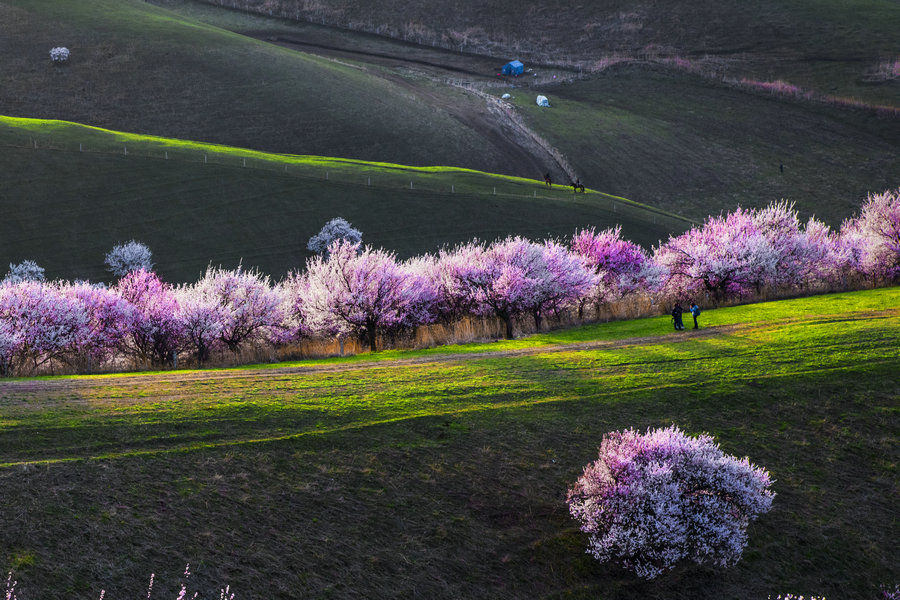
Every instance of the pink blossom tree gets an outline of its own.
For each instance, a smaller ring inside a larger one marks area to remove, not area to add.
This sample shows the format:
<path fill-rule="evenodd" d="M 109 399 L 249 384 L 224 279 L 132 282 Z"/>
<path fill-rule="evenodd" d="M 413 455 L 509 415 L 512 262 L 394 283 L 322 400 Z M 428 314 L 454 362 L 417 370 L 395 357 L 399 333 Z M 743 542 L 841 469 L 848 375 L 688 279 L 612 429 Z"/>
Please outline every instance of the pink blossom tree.
<path fill-rule="evenodd" d="M 616 561 L 645 578 L 651 579 L 668 570 L 681 560 L 691 560 L 699 564 L 710 563 L 723 567 L 731 566 L 738 562 L 747 543 L 748 523 L 770 509 L 774 495 L 769 474 L 747 460 L 726 455 L 708 434 L 691 438 L 674 426 L 664 429 L 649 429 L 645 435 L 632 430 L 607 433 L 601 443 L 598 460 L 586 466 L 583 474 L 568 492 L 569 511 L 589 536 L 588 552 L 600 561 Z"/>
<path fill-rule="evenodd" d="M 0 320 L 8 331 L 6 345 L 8 368 L 28 364 L 32 370 L 54 360 L 69 361 L 77 351 L 80 342 L 87 337 L 88 318 L 81 302 L 65 293 L 60 284 L 32 281 L 24 281 L 17 284 L 0 284 Z"/>
<path fill-rule="evenodd" d="M 127 334 L 118 347 L 122 352 L 139 360 L 152 362 L 156 364 L 164 364 L 176 353 L 182 341 L 182 331 L 178 316 L 178 304 L 172 287 L 159 279 L 155 273 L 142 269 L 127 272 L 112 289 L 134 308 L 134 318 Z"/>
<path fill-rule="evenodd" d="M 10 370 L 13 365 L 14 358 L 18 355 L 22 348 L 23 340 L 22 334 L 10 320 L 0 319 L 0 375 L 7 377 L 10 375 Z M 0 292 L 1 297 L 3 292 Z"/>
<path fill-rule="evenodd" d="M 474 241 L 457 246 L 453 249 L 442 248 L 436 256 L 424 256 L 421 268 L 434 295 L 432 306 L 432 312 L 436 320 L 445 323 L 450 323 L 477 312 L 478 300 L 468 284 L 471 274 L 476 268 L 476 257 L 480 257 L 484 249 Z"/>
<path fill-rule="evenodd" d="M 238 352 L 243 345 L 264 340 L 271 340 L 275 331 L 283 327 L 282 299 L 278 289 L 272 285 L 268 277 L 256 271 L 249 271 L 239 267 L 232 270 L 210 267 L 192 289 L 198 301 L 190 307 L 196 309 L 193 316 L 200 317 L 197 311 L 205 312 L 206 327 L 213 327 L 214 312 L 218 316 L 219 339 L 231 352 Z M 215 311 L 203 310 L 202 304 L 218 306 Z"/>
<path fill-rule="evenodd" d="M 200 366 L 209 359 L 211 353 L 220 342 L 220 338 L 223 332 L 224 310 L 216 299 L 199 291 L 197 285 L 183 285 L 176 288 L 175 293 L 178 309 L 178 319 L 181 325 L 184 345 L 194 353 Z"/>
<path fill-rule="evenodd" d="M 759 289 L 774 273 L 779 257 L 766 235 L 760 230 L 753 211 L 738 209 L 724 216 L 709 218 L 702 226 L 693 228 L 681 235 L 673 237 L 654 251 L 654 261 L 664 269 L 667 275 L 665 290 L 668 294 L 677 297 L 692 296 L 699 293 L 708 293 L 720 300 L 728 297 L 743 296 Z"/>
<path fill-rule="evenodd" d="M 367 340 L 371 352 L 377 351 L 377 339 L 380 334 L 404 323 L 410 323 L 412 310 L 420 303 L 415 279 L 396 260 L 394 255 L 384 250 L 367 247 L 360 249 L 359 244 L 338 239 L 328 248 L 328 257 L 316 256 L 307 261 L 307 269 L 294 287 L 296 296 L 294 304 L 303 331 L 317 335 L 354 336 Z"/>
<path fill-rule="evenodd" d="M 596 276 L 596 283 L 579 307 L 579 316 L 583 317 L 584 306 L 587 301 L 592 301 L 599 306 L 603 303 L 617 301 L 639 290 L 647 290 L 655 287 L 657 279 L 654 275 L 653 266 L 646 252 L 639 246 L 621 237 L 621 227 L 617 226 L 597 233 L 593 228 L 580 231 L 575 234 L 570 243 L 571 250 L 581 258 L 586 268 Z"/>
<path fill-rule="evenodd" d="M 136 313 L 135 308 L 112 290 L 101 286 L 92 285 L 85 282 L 80 282 L 62 287 L 65 294 L 81 303 L 86 319 L 86 325 L 77 343 L 78 351 L 87 358 L 88 371 L 112 358 L 116 348 L 120 346 L 132 328 Z"/>
<path fill-rule="evenodd" d="M 530 298 L 526 303 L 526 308 L 533 318 L 536 330 L 540 331 L 543 316 L 551 311 L 558 312 L 576 304 L 589 293 L 596 283 L 597 278 L 583 263 L 582 259 L 557 242 L 547 240 L 540 247 L 541 253 L 537 276 L 530 294 Z"/>
<path fill-rule="evenodd" d="M 531 314 L 539 330 L 544 313 L 574 302 L 588 291 L 594 282 L 594 277 L 584 267 L 580 258 L 574 256 L 562 246 L 554 242 L 538 244 L 520 237 L 510 237 L 487 246 L 473 242 L 459 246 L 447 256 L 443 297 L 460 297 L 474 303 L 474 309 L 482 314 L 492 314 L 504 321 L 506 339 L 513 339 L 513 321 L 525 314 Z M 464 303 L 459 300 L 453 300 L 458 306 Z"/>
<path fill-rule="evenodd" d="M 871 280 L 874 286 L 880 281 L 890 281 L 900 276 L 900 189 L 869 196 L 863 205 L 859 216 L 844 222 L 841 229 L 841 236 L 845 239 L 847 244 L 856 248 L 859 254 L 859 269 L 862 275 Z"/>

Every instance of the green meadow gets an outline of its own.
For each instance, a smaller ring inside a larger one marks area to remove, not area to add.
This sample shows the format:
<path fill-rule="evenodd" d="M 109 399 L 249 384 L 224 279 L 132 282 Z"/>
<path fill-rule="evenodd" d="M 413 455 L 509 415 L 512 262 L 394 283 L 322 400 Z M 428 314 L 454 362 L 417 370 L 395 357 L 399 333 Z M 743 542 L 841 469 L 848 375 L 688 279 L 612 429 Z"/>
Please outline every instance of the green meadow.
<path fill-rule="evenodd" d="M 2 559 L 20 582 L 20 598 L 97 597 L 102 587 L 112 599 L 140 594 L 151 571 L 157 575 L 153 594 L 175 596 L 184 563 L 191 562 L 192 589 L 211 590 L 229 583 L 239 598 L 762 598 L 787 593 L 854 599 L 876 598 L 880 586 L 898 582 L 896 558 L 900 400 L 900 288 L 890 288 L 704 311 L 699 331 L 671 332 L 668 317 L 598 324 L 503 342 L 233 369 L 8 380 L 0 388 L 0 470 L 4 491 Z M 777 494 L 773 510 L 753 524 L 743 560 L 730 570 L 689 565 L 648 583 L 612 565 L 600 565 L 584 553 L 586 539 L 566 512 L 565 493 L 609 430 L 663 426 L 674 423 L 690 433 L 711 432 L 725 450 L 770 469 Z"/>

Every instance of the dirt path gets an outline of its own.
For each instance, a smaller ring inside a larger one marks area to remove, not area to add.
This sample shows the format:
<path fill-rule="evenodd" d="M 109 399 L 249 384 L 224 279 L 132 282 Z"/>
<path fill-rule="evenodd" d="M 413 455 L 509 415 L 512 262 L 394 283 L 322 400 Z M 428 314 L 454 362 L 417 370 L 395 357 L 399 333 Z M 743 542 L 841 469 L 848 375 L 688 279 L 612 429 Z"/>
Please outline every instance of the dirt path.
<path fill-rule="evenodd" d="M 342 46 L 306 38 L 299 34 L 263 30 L 238 32 L 250 37 L 292 49 L 332 59 L 348 60 L 379 68 L 365 69 L 370 73 L 388 80 L 449 115 L 464 126 L 478 132 L 506 161 L 508 174 L 533 179 L 540 180 L 545 172 L 550 171 L 556 181 L 564 183 L 578 178 L 573 168 L 556 149 L 528 127 L 521 119 L 514 119 L 496 99 L 464 85 L 450 85 L 447 81 L 460 81 L 461 75 L 470 84 L 484 86 L 498 83 L 489 76 L 502 61 L 491 57 L 455 53 L 448 50 L 430 49 L 407 43 L 381 41 L 384 51 L 378 51 L 368 45 L 354 45 Z M 458 102 L 458 93 L 447 93 L 447 87 L 467 94 L 473 102 Z M 411 72 L 415 77 L 403 76 Z"/>
<path fill-rule="evenodd" d="M 677 343 L 685 340 L 710 338 L 738 331 L 740 326 L 718 326 L 676 334 L 639 337 L 618 340 L 582 342 L 567 344 L 555 344 L 521 349 L 460 353 L 436 354 L 384 361 L 358 361 L 342 363 L 301 365 L 288 367 L 244 368 L 239 367 L 220 370 L 180 372 L 174 371 L 149 372 L 105 378 L 73 378 L 21 380 L 4 382 L 0 391 L 0 397 L 55 391 L 75 391 L 81 389 L 109 386 L 120 387 L 145 384 L 150 378 L 155 383 L 185 383 L 195 381 L 216 381 L 234 379 L 255 379 L 268 376 L 276 377 L 322 373 L 334 373 L 373 369 L 438 364 L 459 363 L 483 359 L 511 358 L 553 353 L 619 349 L 627 347 Z"/>

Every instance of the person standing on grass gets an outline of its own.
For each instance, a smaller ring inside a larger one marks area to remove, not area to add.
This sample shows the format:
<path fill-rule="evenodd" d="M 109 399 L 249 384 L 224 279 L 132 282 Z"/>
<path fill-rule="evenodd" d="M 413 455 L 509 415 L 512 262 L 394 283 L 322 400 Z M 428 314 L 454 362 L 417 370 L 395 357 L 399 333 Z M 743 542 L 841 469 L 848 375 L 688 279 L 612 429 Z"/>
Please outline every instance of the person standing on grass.
<path fill-rule="evenodd" d="M 693 317 L 694 325 L 693 329 L 698 329 L 698 324 L 697 319 L 701 312 L 698 305 L 692 301 L 690 311 Z"/>
<path fill-rule="evenodd" d="M 676 331 L 684 329 L 682 318 L 683 310 L 682 306 L 676 302 L 673 309 L 671 314 L 674 322 L 674 327 Z"/>

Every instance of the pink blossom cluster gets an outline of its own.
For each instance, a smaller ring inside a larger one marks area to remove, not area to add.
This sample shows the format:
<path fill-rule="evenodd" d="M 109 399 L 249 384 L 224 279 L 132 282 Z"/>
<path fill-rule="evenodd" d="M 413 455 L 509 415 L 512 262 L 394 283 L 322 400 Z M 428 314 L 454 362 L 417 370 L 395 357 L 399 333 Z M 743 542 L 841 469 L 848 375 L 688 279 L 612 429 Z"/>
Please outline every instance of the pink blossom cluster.
<path fill-rule="evenodd" d="M 283 344 L 310 337 L 358 338 L 376 351 L 378 340 L 401 336 L 429 323 L 450 323 L 471 315 L 491 316 L 503 322 L 509 339 L 516 323 L 528 318 L 539 331 L 547 317 L 572 312 L 582 318 L 587 307 L 617 302 L 639 292 L 664 302 L 676 299 L 712 303 L 769 291 L 849 287 L 858 282 L 890 282 L 900 278 L 900 193 L 900 189 L 870 196 L 857 216 L 847 220 L 837 232 L 814 218 L 803 224 L 792 206 L 782 201 L 761 209 L 739 209 L 706 221 L 648 251 L 622 237 L 620 228 L 579 230 L 568 241 L 533 241 L 515 236 L 489 243 L 474 241 L 403 261 L 390 252 L 338 237 L 323 253 L 308 260 L 305 271 L 294 272 L 278 283 L 254 270 L 209 268 L 198 282 L 173 286 L 145 267 L 127 272 L 113 287 L 8 276 L 0 285 L 0 371 L 5 374 L 62 363 L 84 372 L 115 361 L 130 360 L 134 364 L 167 364 L 186 352 L 202 365 L 215 352 L 237 353 L 260 344 Z"/>
<path fill-rule="evenodd" d="M 768 472 L 744 459 L 726 455 L 709 435 L 689 436 L 674 426 L 663 429 L 649 429 L 644 435 L 633 430 L 617 431 L 605 435 L 601 443 L 598 460 L 586 466 L 583 474 L 568 492 L 567 500 L 571 515 L 581 523 L 581 530 L 589 534 L 588 553 L 601 561 L 616 561 L 642 578 L 652 579 L 684 560 L 727 567 L 738 562 L 747 543 L 747 527 L 750 521 L 769 511 L 774 497 Z"/>
<path fill-rule="evenodd" d="M 900 189 L 869 196 L 858 216 L 844 222 L 838 233 L 814 218 L 802 225 L 793 207 L 784 202 L 775 203 L 764 209 L 747 210 L 739 209 L 722 216 L 709 218 L 705 223 L 667 241 L 654 250 L 653 261 L 664 271 L 662 289 L 664 295 L 682 297 L 704 296 L 717 300 L 745 296 L 766 289 L 785 289 L 808 288 L 813 285 L 846 286 L 853 277 L 889 282 L 900 275 Z"/>
<path fill-rule="evenodd" d="M 763 90 L 775 94 L 790 96 L 808 99 L 812 99 L 812 93 L 804 90 L 797 86 L 781 80 L 769 81 L 762 81 L 743 78 L 738 83 L 739 86 Z"/>

